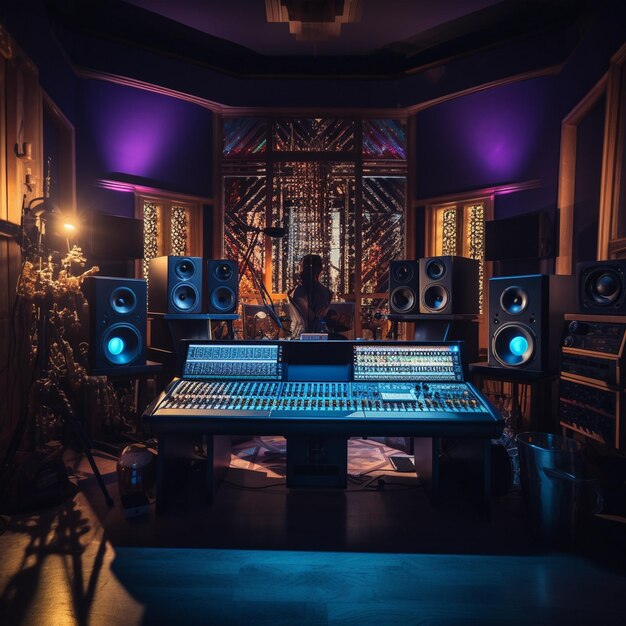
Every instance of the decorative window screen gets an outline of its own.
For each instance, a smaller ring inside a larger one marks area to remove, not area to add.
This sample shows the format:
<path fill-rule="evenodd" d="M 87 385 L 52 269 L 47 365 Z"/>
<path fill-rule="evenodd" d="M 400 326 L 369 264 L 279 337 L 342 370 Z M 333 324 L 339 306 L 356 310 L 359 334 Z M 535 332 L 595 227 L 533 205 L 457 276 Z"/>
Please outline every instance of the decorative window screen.
<path fill-rule="evenodd" d="M 193 232 L 194 228 L 198 231 L 200 206 L 196 205 L 187 205 L 168 199 L 151 199 L 139 197 L 140 214 L 143 219 L 144 227 L 144 255 L 142 263 L 142 276 L 149 281 L 149 260 L 158 256 L 169 255 L 183 256 L 188 255 L 202 255 L 201 246 L 198 234 Z"/>
<path fill-rule="evenodd" d="M 355 302 L 355 336 L 372 337 L 380 328 L 378 312 L 387 306 L 389 261 L 405 256 L 406 175 L 406 123 L 402 120 L 390 119 L 292 118 L 270 119 L 246 117 L 223 120 L 222 165 L 224 224 L 224 256 L 238 259 L 241 268 L 245 252 L 256 274 L 277 301 L 283 300 L 296 281 L 300 259 L 306 254 L 320 254 L 325 262 L 321 281 L 333 291 L 335 300 Z M 240 292 L 242 302 L 257 303 L 259 294 L 250 271 L 247 266 L 241 275 Z M 279 240 L 255 236 L 254 228 L 285 226 L 289 234 Z"/>
<path fill-rule="evenodd" d="M 485 221 L 486 205 L 484 201 L 476 201 L 466 203 L 434 207 L 434 244 L 431 255 L 462 256 L 480 260 L 479 277 L 480 291 L 479 296 L 480 310 L 481 314 L 483 309 L 485 281 L 484 258 L 485 234 Z"/>

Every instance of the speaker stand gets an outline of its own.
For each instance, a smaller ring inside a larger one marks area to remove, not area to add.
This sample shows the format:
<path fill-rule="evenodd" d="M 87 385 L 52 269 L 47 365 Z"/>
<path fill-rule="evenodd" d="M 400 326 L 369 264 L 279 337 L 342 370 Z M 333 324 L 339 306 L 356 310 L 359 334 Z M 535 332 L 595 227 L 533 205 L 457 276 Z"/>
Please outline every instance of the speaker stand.
<path fill-rule="evenodd" d="M 162 332 L 158 341 L 157 333 L 151 333 L 151 347 L 171 350 L 176 353 L 180 341 L 186 339 L 213 340 L 211 321 L 224 321 L 228 323 L 230 339 L 234 339 L 233 321 L 240 319 L 238 314 L 167 314 L 149 311 L 148 316 L 154 321 L 164 321 L 168 328 L 170 342 L 163 341 Z"/>
<path fill-rule="evenodd" d="M 489 380 L 507 382 L 511 384 L 511 393 L 513 402 L 511 420 L 511 424 L 516 434 L 523 425 L 523 415 L 519 400 L 519 385 L 530 385 L 529 429 L 550 432 L 556 432 L 558 425 L 554 417 L 558 415 L 557 396 L 556 389 L 559 378 L 559 372 L 531 372 L 509 368 L 491 366 L 485 362 L 480 363 L 470 363 L 469 371 L 472 382 L 477 389 L 481 392 L 485 380 Z"/>

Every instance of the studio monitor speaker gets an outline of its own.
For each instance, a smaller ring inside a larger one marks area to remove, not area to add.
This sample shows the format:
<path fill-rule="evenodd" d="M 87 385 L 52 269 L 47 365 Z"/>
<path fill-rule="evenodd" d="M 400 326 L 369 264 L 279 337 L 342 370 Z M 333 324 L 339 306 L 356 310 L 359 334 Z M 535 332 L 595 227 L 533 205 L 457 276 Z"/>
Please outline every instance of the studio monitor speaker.
<path fill-rule="evenodd" d="M 238 270 L 236 261 L 224 259 L 207 261 L 206 285 L 207 297 L 207 312 L 210 314 L 236 314 L 238 298 Z"/>
<path fill-rule="evenodd" d="M 479 314 L 479 261 L 463 257 L 453 256 L 425 257 L 419 260 L 419 276 L 420 294 L 419 309 L 422 314 L 457 315 L 462 314 Z"/>
<path fill-rule="evenodd" d="M 571 311 L 575 303 L 575 277 L 570 276 L 534 274 L 519 276 L 493 278 L 489 280 L 489 329 L 488 362 L 491 366 L 522 369 L 532 372 L 550 372 L 558 370 L 560 343 L 564 313 Z"/>
<path fill-rule="evenodd" d="M 577 264 L 577 276 L 578 312 L 587 314 L 626 315 L 626 260 L 612 260 L 608 261 L 582 262 Z"/>
<path fill-rule="evenodd" d="M 198 257 L 176 256 L 162 256 L 151 259 L 149 265 L 148 305 L 151 312 L 171 314 L 193 314 L 202 312 L 202 259 Z"/>
<path fill-rule="evenodd" d="M 401 315 L 409 315 L 419 313 L 419 263 L 415 260 L 401 260 L 397 261 L 391 261 L 389 273 L 389 309 L 392 314 Z"/>
<path fill-rule="evenodd" d="M 89 366 L 92 374 L 110 374 L 122 370 L 126 367 L 146 364 L 146 280 L 136 279 L 90 276 L 83 281 L 82 289 L 89 306 Z"/>

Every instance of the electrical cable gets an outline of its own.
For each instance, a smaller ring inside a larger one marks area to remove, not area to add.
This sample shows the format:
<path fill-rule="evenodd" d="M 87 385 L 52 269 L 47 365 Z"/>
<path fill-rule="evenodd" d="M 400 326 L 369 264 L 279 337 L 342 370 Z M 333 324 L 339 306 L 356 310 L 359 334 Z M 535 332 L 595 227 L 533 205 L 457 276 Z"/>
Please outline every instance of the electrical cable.
<path fill-rule="evenodd" d="M 268 489 L 274 487 L 281 487 L 286 486 L 286 481 L 267 485 L 260 486 L 256 487 L 243 485 L 229 481 L 223 480 L 219 483 L 225 485 L 232 487 L 244 490 L 261 490 Z"/>

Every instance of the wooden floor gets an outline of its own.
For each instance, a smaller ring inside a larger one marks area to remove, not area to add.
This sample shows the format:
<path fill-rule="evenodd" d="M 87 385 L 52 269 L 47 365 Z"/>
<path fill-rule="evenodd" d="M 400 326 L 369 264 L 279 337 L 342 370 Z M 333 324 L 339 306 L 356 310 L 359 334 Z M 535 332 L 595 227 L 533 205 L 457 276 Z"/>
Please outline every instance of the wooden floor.
<path fill-rule="evenodd" d="M 153 514 L 127 521 L 120 512 L 113 458 L 96 457 L 117 506 L 109 510 L 84 460 L 73 460 L 79 491 L 61 505 L 34 514 L 11 517 L 0 539 L 0 625 L 33 625 L 238 624 L 296 625 L 477 624 L 624 624 L 624 592 L 626 585 L 624 542 L 616 542 L 614 526 L 594 526 L 584 542 L 565 551 L 555 551 L 534 540 L 528 533 L 518 492 L 514 491 L 496 501 L 491 522 L 482 521 L 469 498 L 450 484 L 439 507 L 433 509 L 416 479 L 387 474 L 383 488 L 377 491 L 352 482 L 347 491 L 287 491 L 279 478 L 271 478 L 240 468 L 232 469 L 211 508 L 191 501 L 186 509 L 163 516 Z"/>

